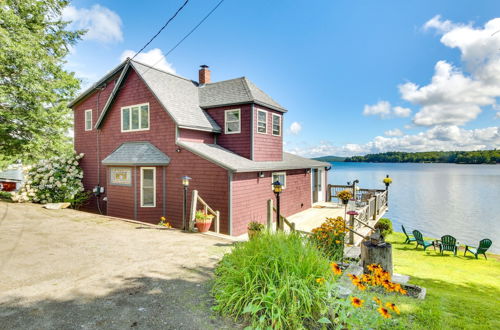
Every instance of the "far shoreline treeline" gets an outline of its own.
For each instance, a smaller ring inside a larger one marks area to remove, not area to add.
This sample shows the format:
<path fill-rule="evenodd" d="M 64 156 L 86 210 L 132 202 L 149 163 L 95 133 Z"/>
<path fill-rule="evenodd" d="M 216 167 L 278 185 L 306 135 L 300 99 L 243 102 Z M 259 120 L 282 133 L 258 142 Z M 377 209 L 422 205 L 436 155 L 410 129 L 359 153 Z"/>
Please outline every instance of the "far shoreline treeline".
<path fill-rule="evenodd" d="M 329 156 L 318 157 L 312 159 L 329 162 L 358 162 L 387 163 L 446 163 L 469 164 L 500 164 L 500 150 L 493 150 L 467 151 L 440 151 L 418 152 L 387 152 L 383 153 L 369 154 L 362 156 L 345 157 Z"/>

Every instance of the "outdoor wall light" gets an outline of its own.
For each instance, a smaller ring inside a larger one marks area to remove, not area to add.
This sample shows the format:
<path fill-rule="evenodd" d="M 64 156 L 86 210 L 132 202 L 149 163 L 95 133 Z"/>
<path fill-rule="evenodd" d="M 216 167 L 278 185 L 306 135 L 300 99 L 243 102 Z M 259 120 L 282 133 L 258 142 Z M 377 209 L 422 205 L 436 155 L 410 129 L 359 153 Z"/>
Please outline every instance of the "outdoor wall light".
<path fill-rule="evenodd" d="M 306 174 L 310 174 L 311 173 L 311 169 L 307 169 L 305 170 Z"/>
<path fill-rule="evenodd" d="M 264 178 L 264 171 L 263 173 L 262 171 L 258 173 L 258 177 L 260 178 Z"/>
<path fill-rule="evenodd" d="M 177 153 L 180 153 L 181 151 L 180 147 L 179 149 L 178 147 L 176 150 Z"/>
<path fill-rule="evenodd" d="M 182 184 L 184 187 L 188 187 L 189 185 L 189 181 L 190 183 L 191 178 L 187 176 L 183 176 L 182 179 Z"/>

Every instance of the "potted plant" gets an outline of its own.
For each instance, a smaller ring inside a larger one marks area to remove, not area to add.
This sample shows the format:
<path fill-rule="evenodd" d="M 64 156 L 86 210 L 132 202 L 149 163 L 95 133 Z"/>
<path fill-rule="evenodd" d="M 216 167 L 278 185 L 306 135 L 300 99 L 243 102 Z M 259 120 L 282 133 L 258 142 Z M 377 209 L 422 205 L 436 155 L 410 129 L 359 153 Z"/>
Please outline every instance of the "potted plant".
<path fill-rule="evenodd" d="M 212 222 L 212 220 L 214 216 L 210 214 L 208 214 L 201 210 L 197 210 L 195 216 L 195 224 L 199 232 L 207 232 L 211 226 Z"/>
<path fill-rule="evenodd" d="M 349 200 L 353 198 L 353 196 L 351 192 L 347 190 L 342 190 L 344 191 L 340 191 L 337 195 L 337 197 L 341 200 L 344 205 L 347 205 L 349 201 Z"/>
<path fill-rule="evenodd" d="M 253 221 L 247 224 L 249 225 L 247 226 L 249 239 L 251 239 L 256 235 L 262 231 L 263 231 L 265 227 L 263 224 L 256 221 Z"/>

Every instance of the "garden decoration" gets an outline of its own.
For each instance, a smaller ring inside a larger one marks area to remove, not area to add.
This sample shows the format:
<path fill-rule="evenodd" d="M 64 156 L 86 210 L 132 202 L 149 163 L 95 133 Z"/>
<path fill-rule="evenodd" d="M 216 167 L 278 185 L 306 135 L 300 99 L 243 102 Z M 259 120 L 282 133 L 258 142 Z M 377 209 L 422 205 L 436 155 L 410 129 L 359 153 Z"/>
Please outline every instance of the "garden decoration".
<path fill-rule="evenodd" d="M 347 207 L 350 199 L 353 198 L 353 194 L 350 191 L 346 190 L 342 190 L 337 194 L 337 198 L 338 198 L 343 201 L 342 202 L 345 207 L 345 212 L 344 219 L 346 219 L 347 213 Z"/>
<path fill-rule="evenodd" d="M 390 178 L 388 174 L 387 173 L 386 178 L 383 179 L 383 183 L 385 184 L 386 188 L 387 191 L 389 186 L 392 182 L 392 179 Z"/>
<path fill-rule="evenodd" d="M 484 239 L 479 242 L 479 246 L 480 247 L 476 248 L 466 245 L 465 248 L 464 257 L 467 252 L 474 254 L 475 258 L 478 259 L 478 254 L 483 254 L 485 258 L 486 259 L 487 259 L 486 254 L 486 252 L 492 244 L 492 241 L 489 239 Z"/>
<path fill-rule="evenodd" d="M 249 240 L 250 239 L 251 239 L 256 235 L 263 231 L 265 227 L 263 224 L 256 221 L 253 221 L 249 223 L 247 227 Z"/>
<path fill-rule="evenodd" d="M 169 228 L 173 228 L 169 222 L 168 223 L 166 219 L 163 215 L 160 219 L 160 222 L 158 224 L 159 226 Z"/>
<path fill-rule="evenodd" d="M 210 214 L 208 214 L 201 210 L 197 210 L 195 216 L 195 223 L 197 228 L 199 232 L 203 233 L 204 232 L 208 232 L 209 229 L 212 223 L 214 216 Z"/>

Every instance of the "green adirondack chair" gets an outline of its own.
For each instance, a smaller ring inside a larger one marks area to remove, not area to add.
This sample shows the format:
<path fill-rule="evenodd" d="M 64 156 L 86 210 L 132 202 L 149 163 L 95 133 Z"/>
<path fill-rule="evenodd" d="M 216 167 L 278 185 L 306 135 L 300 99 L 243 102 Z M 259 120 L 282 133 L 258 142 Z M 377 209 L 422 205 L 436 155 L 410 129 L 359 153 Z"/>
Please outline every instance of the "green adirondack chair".
<path fill-rule="evenodd" d="M 423 237 L 422 233 L 417 230 L 413 230 L 413 235 L 417 244 L 416 248 L 418 248 L 419 245 L 422 245 L 425 251 L 427 247 L 432 246 L 434 247 L 434 251 L 435 250 L 435 246 L 433 241 L 425 241 L 423 238 Z"/>
<path fill-rule="evenodd" d="M 445 235 L 441 237 L 441 241 L 439 244 L 439 248 L 442 256 L 444 251 L 452 251 L 456 257 L 457 251 L 456 238 L 450 235 Z"/>
<path fill-rule="evenodd" d="M 407 233 L 404 226 L 403 225 L 401 226 L 404 234 L 405 234 L 406 238 L 405 242 L 404 243 L 406 244 L 416 241 L 415 237 L 411 234 L 407 234 Z"/>
<path fill-rule="evenodd" d="M 492 241 L 489 239 L 484 239 L 479 242 L 479 247 L 477 248 L 471 247 L 467 245 L 465 247 L 464 257 L 468 251 L 473 254 L 477 260 L 479 254 L 483 254 L 485 258 L 486 259 L 487 259 L 486 254 L 486 252 L 492 244 Z"/>

